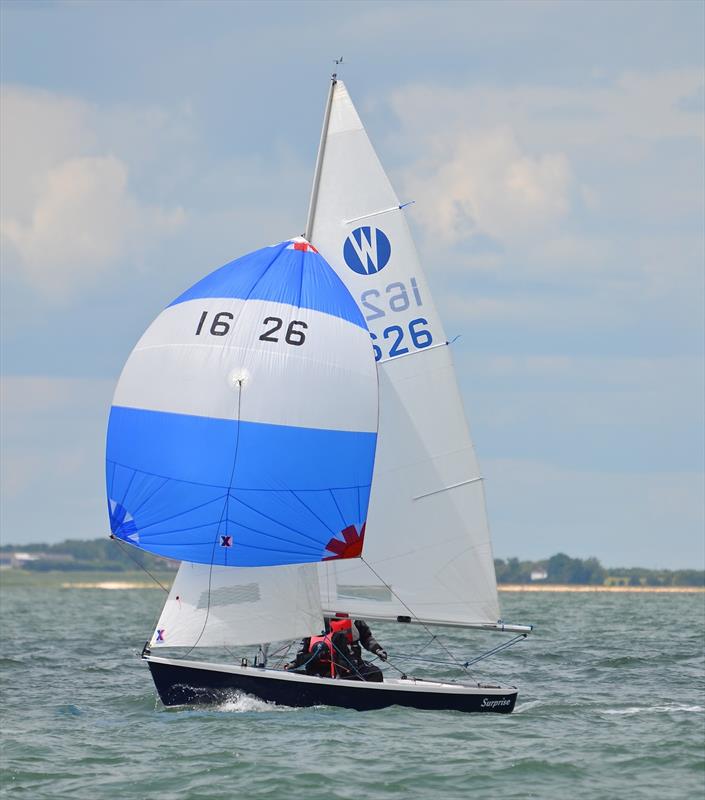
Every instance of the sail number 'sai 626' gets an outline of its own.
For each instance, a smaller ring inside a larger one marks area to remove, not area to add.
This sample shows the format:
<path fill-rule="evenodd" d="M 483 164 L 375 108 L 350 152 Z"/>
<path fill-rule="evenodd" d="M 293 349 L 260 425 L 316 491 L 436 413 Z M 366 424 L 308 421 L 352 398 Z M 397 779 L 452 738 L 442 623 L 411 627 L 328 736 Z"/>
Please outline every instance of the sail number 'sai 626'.
<path fill-rule="evenodd" d="M 409 308 L 423 306 L 422 297 L 415 278 L 411 277 L 406 285 L 403 281 L 394 281 L 382 289 L 368 289 L 360 294 L 360 304 L 365 312 L 365 319 L 369 322 L 399 313 L 407 312 Z M 423 316 L 412 320 L 405 326 L 394 324 L 384 328 L 379 334 L 370 331 L 376 360 L 380 361 L 383 357 L 382 347 L 386 350 L 386 357 L 391 358 L 409 353 L 409 343 L 416 349 L 421 349 L 433 344 L 432 334 L 428 328 L 428 321 Z"/>
<path fill-rule="evenodd" d="M 209 312 L 207 310 L 202 312 L 195 333 L 198 337 L 205 330 L 214 336 L 226 336 L 230 331 L 231 327 L 230 323 L 234 320 L 234 315 L 229 312 L 219 312 L 213 315 L 208 327 L 206 323 Z M 290 345 L 297 346 L 304 344 L 306 338 L 304 332 L 308 327 L 307 323 L 297 320 L 293 320 L 288 325 L 283 337 L 285 342 Z M 265 318 L 261 323 L 265 328 L 264 332 L 258 337 L 259 340 L 269 342 L 279 342 L 278 333 L 285 323 L 281 318 L 271 316 Z"/>
<path fill-rule="evenodd" d="M 415 349 L 420 349 L 430 346 L 433 341 L 431 332 L 427 329 L 428 322 L 425 318 L 419 317 L 409 322 L 406 329 L 399 325 L 392 325 L 387 327 L 380 333 L 388 348 L 387 358 L 391 358 L 409 353 L 410 349 L 405 345 L 410 341 Z M 370 331 L 376 361 L 380 361 L 383 356 L 381 346 L 377 344 L 380 340 L 377 334 Z"/>

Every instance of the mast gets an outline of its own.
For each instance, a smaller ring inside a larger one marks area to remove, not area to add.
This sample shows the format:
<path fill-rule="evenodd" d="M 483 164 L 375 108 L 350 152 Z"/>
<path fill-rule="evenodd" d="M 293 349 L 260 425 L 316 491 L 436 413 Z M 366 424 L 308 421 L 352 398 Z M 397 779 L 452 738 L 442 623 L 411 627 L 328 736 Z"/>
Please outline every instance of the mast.
<path fill-rule="evenodd" d="M 312 232 L 318 194 L 321 173 L 328 130 L 333 97 L 334 92 L 337 81 L 337 73 L 333 73 L 331 77 L 331 81 L 327 98 L 321 134 L 317 156 L 310 200 L 304 237 L 308 241 L 310 241 Z"/>

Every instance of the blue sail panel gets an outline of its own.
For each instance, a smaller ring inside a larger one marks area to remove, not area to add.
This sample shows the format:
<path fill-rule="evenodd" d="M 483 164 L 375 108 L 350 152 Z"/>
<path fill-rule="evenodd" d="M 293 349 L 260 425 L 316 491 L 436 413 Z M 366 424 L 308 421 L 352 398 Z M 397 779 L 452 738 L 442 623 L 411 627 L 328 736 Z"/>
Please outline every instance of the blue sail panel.
<path fill-rule="evenodd" d="M 323 312 L 338 317 L 363 328 L 367 327 L 359 307 L 338 276 L 309 244 L 306 250 L 296 248 L 297 243 L 286 242 L 274 247 L 267 247 L 228 263 L 204 278 L 174 300 L 172 306 L 195 299 L 210 298 L 234 298 L 252 300 L 265 300 Z"/>
<path fill-rule="evenodd" d="M 151 553 L 174 559 L 233 566 L 257 566 L 313 562 L 335 557 L 339 549 L 333 542 L 347 543 L 343 531 L 353 528 L 360 535 L 368 504 L 376 440 L 375 433 L 318 430 L 115 407 L 110 413 L 106 470 L 112 534 Z"/>

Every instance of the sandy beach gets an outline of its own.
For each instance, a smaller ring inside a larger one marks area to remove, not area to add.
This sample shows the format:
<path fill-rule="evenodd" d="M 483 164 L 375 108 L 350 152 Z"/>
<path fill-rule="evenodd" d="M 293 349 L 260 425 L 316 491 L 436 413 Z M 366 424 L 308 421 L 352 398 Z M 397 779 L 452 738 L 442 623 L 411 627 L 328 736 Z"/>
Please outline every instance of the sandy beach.
<path fill-rule="evenodd" d="M 61 584 L 61 588 L 68 589 L 91 589 L 114 590 L 141 589 L 157 589 L 162 588 L 155 583 L 147 582 L 108 581 L 104 582 L 74 582 L 76 583 L 66 582 Z"/>
<path fill-rule="evenodd" d="M 604 592 L 615 593 L 705 593 L 705 587 L 686 586 L 682 587 L 674 586 L 616 586 L 594 585 L 536 584 L 498 584 L 498 590 L 506 592 L 565 592 L 588 593 Z"/>

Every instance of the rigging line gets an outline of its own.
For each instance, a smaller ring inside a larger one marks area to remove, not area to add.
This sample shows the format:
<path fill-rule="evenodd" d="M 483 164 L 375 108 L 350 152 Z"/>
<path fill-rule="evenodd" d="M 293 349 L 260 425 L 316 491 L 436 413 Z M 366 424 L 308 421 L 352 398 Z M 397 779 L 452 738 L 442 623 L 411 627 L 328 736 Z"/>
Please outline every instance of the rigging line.
<path fill-rule="evenodd" d="M 332 642 L 332 635 L 329 635 L 330 648 L 344 659 L 347 663 L 357 675 L 360 680 L 365 681 L 364 677 L 354 662 L 338 647 Z M 303 669 L 318 656 L 318 652 L 311 651 L 311 656 L 302 664 L 296 667 L 296 671 Z M 334 667 L 337 667 L 335 658 L 333 658 Z M 342 677 L 337 675 L 336 675 L 336 677 Z M 341 666 L 345 667 L 342 663 Z"/>
<path fill-rule="evenodd" d="M 120 539 L 113 534 L 111 534 L 109 538 L 118 543 L 127 555 L 143 570 L 168 594 L 169 590 L 130 552 L 130 546 L 122 547 L 123 543 Z"/>
<path fill-rule="evenodd" d="M 293 645 L 296 640 L 292 640 L 292 641 L 275 651 L 271 658 L 273 659 L 278 656 L 278 660 L 272 669 L 279 669 L 284 662 L 290 660 L 289 654 Z"/>
<path fill-rule="evenodd" d="M 417 652 L 419 654 L 421 653 L 435 640 L 436 636 L 432 635 L 426 643 L 426 644 L 421 647 Z"/>
<path fill-rule="evenodd" d="M 225 645 L 221 645 L 227 654 L 233 658 L 233 660 L 237 660 L 238 657 Z"/>
<path fill-rule="evenodd" d="M 345 653 L 332 642 L 332 633 L 330 637 L 330 642 L 332 649 L 340 655 L 349 664 L 360 679 L 360 680 L 365 681 L 365 679 L 359 669 L 353 661 L 352 662 Z"/>
<path fill-rule="evenodd" d="M 483 654 L 465 662 L 465 666 L 475 663 L 488 657 L 504 650 L 518 642 L 527 638 L 528 634 L 524 633 L 523 632 L 510 640 L 500 644 Z"/>
<path fill-rule="evenodd" d="M 467 670 L 467 666 L 463 665 L 446 646 L 440 639 L 437 634 L 434 634 L 429 628 L 396 593 L 390 585 L 386 583 L 383 579 L 362 555 L 361 560 L 373 573 L 377 578 L 394 596 L 407 610 L 417 623 L 421 625 L 431 637 L 437 641 L 439 645 L 449 656 L 455 664 Z"/>
<path fill-rule="evenodd" d="M 417 654 L 400 653 L 396 652 L 394 656 L 400 658 L 403 660 L 416 661 L 425 663 L 446 665 L 449 663 L 447 659 L 435 658 L 424 656 L 420 656 Z"/>
<path fill-rule="evenodd" d="M 407 678 L 407 673 L 403 670 L 398 667 L 388 659 L 383 663 L 387 664 L 398 672 L 403 678 Z"/>
<path fill-rule="evenodd" d="M 239 446 L 240 432 L 241 401 L 242 395 L 242 380 L 237 381 L 238 390 L 237 413 L 237 431 L 235 443 L 235 447 L 228 491 L 225 497 L 225 501 L 221 514 L 221 518 L 216 529 L 216 533 L 213 542 L 209 571 L 208 588 L 207 593 L 208 601 L 205 617 L 202 628 L 195 642 L 185 654 L 187 656 L 197 647 L 205 631 L 209 619 L 211 604 L 211 593 L 215 551 L 220 533 L 220 529 L 224 516 L 227 520 L 227 511 L 229 503 L 230 492 L 234 475 Z"/>

